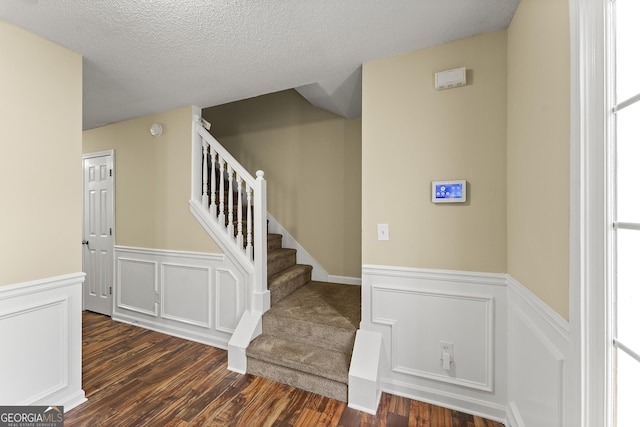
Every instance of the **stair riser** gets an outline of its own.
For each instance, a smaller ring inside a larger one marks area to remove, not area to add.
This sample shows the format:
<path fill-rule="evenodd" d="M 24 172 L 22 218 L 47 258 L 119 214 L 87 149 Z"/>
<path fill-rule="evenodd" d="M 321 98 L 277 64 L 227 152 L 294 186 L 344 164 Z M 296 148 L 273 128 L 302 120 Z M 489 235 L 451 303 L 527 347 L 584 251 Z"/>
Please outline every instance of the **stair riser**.
<path fill-rule="evenodd" d="M 292 275 L 288 275 L 285 278 L 277 277 L 269 284 L 269 288 L 271 297 L 271 302 L 272 306 L 276 304 L 296 290 L 303 286 L 311 280 L 311 267 L 306 265 L 304 269 L 296 269 L 296 273 Z"/>
<path fill-rule="evenodd" d="M 267 272 L 268 277 L 271 277 L 280 272 L 296 264 L 296 251 L 287 251 L 277 254 L 277 256 L 268 255 Z"/>
<path fill-rule="evenodd" d="M 346 384 L 289 368 L 249 357 L 247 369 L 248 373 L 259 376 L 311 392 L 347 403 L 348 391 Z"/>
<path fill-rule="evenodd" d="M 319 326 L 313 323 L 300 320 L 284 318 L 284 317 L 271 316 L 268 311 L 263 317 L 263 333 L 317 346 L 322 348 L 334 350 L 351 354 L 355 339 L 355 331 L 349 330 L 342 328 L 325 325 Z"/>
<path fill-rule="evenodd" d="M 272 251 L 276 249 L 282 248 L 282 236 L 280 235 L 270 234 L 268 235 L 267 244 L 267 251 Z"/>

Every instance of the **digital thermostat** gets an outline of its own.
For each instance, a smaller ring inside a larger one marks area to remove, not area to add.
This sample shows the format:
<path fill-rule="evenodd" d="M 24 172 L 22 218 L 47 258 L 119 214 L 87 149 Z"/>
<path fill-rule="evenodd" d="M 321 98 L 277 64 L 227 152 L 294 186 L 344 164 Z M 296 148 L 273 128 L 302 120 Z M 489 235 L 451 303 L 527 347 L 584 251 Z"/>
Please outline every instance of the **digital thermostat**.
<path fill-rule="evenodd" d="M 432 203 L 459 203 L 466 202 L 466 180 L 456 180 L 452 181 L 432 181 Z"/>

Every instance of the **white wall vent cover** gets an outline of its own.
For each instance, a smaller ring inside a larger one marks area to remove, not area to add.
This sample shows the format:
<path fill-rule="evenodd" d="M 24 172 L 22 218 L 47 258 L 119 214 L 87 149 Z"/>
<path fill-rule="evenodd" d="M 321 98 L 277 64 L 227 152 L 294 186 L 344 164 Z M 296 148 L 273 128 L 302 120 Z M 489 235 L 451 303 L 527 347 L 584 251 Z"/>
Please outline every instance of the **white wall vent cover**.
<path fill-rule="evenodd" d="M 449 70 L 435 73 L 435 89 L 440 90 L 447 89 L 466 85 L 466 67 L 457 68 Z"/>

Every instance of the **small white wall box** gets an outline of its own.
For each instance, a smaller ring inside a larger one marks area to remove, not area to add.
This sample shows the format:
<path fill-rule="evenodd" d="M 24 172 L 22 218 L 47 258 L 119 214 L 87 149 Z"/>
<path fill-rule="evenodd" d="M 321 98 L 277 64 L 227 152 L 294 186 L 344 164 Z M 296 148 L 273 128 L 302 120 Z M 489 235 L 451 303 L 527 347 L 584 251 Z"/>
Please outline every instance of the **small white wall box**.
<path fill-rule="evenodd" d="M 435 73 L 435 89 L 440 90 L 447 89 L 466 85 L 466 67 L 457 68 L 449 70 Z"/>
<path fill-rule="evenodd" d="M 451 181 L 432 181 L 432 203 L 462 203 L 467 201 L 467 184 L 466 180 L 455 180 Z"/>

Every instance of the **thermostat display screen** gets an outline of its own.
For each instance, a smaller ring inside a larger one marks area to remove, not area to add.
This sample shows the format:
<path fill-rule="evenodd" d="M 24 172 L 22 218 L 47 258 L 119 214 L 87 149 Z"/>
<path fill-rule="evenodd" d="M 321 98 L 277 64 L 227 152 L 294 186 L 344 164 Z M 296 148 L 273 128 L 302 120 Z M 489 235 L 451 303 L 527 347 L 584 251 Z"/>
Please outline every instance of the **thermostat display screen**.
<path fill-rule="evenodd" d="M 465 179 L 460 181 L 450 181 L 432 182 L 432 201 L 435 203 L 447 203 L 466 202 L 466 183 Z"/>

